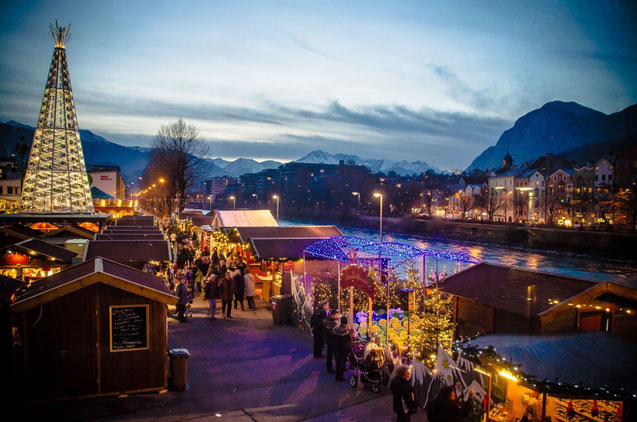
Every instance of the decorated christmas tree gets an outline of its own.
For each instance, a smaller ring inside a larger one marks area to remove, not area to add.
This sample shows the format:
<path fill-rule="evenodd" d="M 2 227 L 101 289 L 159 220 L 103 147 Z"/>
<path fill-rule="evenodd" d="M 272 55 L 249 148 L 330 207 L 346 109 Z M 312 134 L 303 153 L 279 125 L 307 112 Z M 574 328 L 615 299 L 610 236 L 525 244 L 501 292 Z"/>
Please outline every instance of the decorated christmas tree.
<path fill-rule="evenodd" d="M 453 298 L 439 290 L 436 284 L 432 291 L 427 295 L 424 301 L 426 310 L 424 314 L 415 325 L 415 331 L 413 341 L 413 349 L 417 357 L 431 365 L 434 363 L 439 343 L 446 350 L 450 352 L 452 348 L 454 330 L 456 325 L 453 321 Z"/>

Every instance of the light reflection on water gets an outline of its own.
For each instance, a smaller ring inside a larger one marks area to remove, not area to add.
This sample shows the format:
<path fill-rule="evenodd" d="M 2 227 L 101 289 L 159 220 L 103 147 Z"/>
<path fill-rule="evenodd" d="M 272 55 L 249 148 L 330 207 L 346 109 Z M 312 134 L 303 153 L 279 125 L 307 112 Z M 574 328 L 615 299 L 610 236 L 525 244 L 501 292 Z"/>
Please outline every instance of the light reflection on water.
<path fill-rule="evenodd" d="M 560 252 L 533 250 L 455 240 L 426 238 L 392 233 L 383 233 L 384 240 L 409 244 L 420 248 L 429 249 L 463 251 L 468 253 L 476 259 L 491 263 L 536 270 L 601 281 L 612 281 L 637 287 L 637 263 L 633 261 L 607 259 L 566 252 Z M 377 231 L 338 227 L 344 235 L 359 236 L 371 240 L 378 241 L 379 237 Z M 466 265 L 440 261 L 438 265 L 441 272 L 445 267 L 448 273 L 467 267 Z M 427 273 L 434 271 L 435 263 L 428 259 L 427 266 Z M 281 221 L 281 225 L 304 224 L 297 222 L 287 222 Z"/>

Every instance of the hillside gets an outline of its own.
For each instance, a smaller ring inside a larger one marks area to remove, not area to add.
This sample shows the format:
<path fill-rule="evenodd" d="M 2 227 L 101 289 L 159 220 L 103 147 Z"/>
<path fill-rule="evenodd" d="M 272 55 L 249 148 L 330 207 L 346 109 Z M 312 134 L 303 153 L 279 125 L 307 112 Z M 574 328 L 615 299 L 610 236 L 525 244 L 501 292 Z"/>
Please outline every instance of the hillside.
<path fill-rule="evenodd" d="M 514 160 L 514 164 L 521 165 L 526 161 L 532 161 L 539 156 L 549 153 L 557 154 L 571 150 L 576 150 L 585 146 L 611 139 L 622 139 L 630 136 L 637 135 L 637 103 L 619 112 L 608 115 L 573 102 L 554 101 L 546 104 L 539 109 L 534 110 L 518 119 L 512 128 L 505 131 L 494 146 L 488 148 L 471 163 L 467 170 L 499 168 L 508 149 Z"/>

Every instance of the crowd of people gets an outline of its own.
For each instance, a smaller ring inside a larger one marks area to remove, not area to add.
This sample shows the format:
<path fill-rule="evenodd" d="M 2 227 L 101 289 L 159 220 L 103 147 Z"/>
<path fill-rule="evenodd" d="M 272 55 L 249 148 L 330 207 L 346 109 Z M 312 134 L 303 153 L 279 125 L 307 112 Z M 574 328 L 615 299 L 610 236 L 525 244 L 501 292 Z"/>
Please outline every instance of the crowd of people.
<path fill-rule="evenodd" d="M 360 341 L 356 332 L 349 324 L 346 316 L 340 316 L 336 309 L 329 309 L 329 302 L 325 301 L 317 308 L 312 316 L 310 323 L 314 341 L 314 358 L 326 358 L 326 368 L 328 373 L 335 373 L 336 381 L 345 381 L 344 374 L 352 349 L 353 342 Z M 392 368 L 389 386 L 393 396 L 393 409 L 398 422 L 408 422 L 417 411 L 418 407 L 413 390 L 409 381 L 411 375 L 409 366 L 400 364 Z M 427 410 L 428 422 L 460 422 L 472 412 L 473 389 L 469 392 L 469 400 L 463 401 L 456 398 L 454 388 L 446 386 L 439 391 Z M 379 347 L 378 339 L 371 339 L 365 347 L 365 356 L 369 350 Z M 354 366 L 350 362 L 350 369 Z M 325 348 L 326 354 L 322 355 Z"/>
<path fill-rule="evenodd" d="M 255 309 L 255 278 L 248 267 L 246 257 L 235 249 L 229 247 L 224 250 L 214 247 L 211 252 L 207 247 L 201 248 L 195 230 L 187 227 L 181 227 L 171 222 L 163 222 L 162 227 L 168 235 L 174 259 L 172 265 L 166 266 L 159 264 L 147 264 L 144 270 L 159 275 L 164 279 L 168 287 L 177 297 L 176 312 L 178 320 L 183 323 L 187 322 L 190 308 L 193 302 L 195 294 L 200 294 L 203 300 L 209 304 L 209 318 L 215 321 L 217 312 L 217 303 L 221 300 L 221 315 L 226 318 L 232 318 L 232 309 L 244 311 Z"/>
<path fill-rule="evenodd" d="M 214 247 L 211 252 L 206 248 L 200 249 L 195 234 L 186 230 L 181 230 L 174 226 L 167 227 L 175 257 L 173 265 L 166 267 L 158 265 L 148 270 L 163 276 L 168 286 L 178 298 L 176 309 L 179 322 L 187 322 L 187 313 L 197 291 L 209 305 L 209 319 L 216 320 L 217 304 L 221 300 L 221 315 L 225 318 L 232 318 L 232 309 L 251 310 L 255 309 L 255 279 L 248 266 L 245 257 L 235 250 L 229 249 L 221 251 Z M 334 374 L 337 381 L 345 381 L 345 373 L 348 361 L 350 370 L 354 366 L 352 359 L 352 347 L 355 342 L 360 342 L 357 333 L 350 325 L 347 317 L 339 314 L 338 310 L 330 308 L 326 300 L 315 310 L 310 324 L 314 340 L 314 358 L 325 358 L 326 372 Z M 411 375 L 409 366 L 400 364 L 395 366 L 391 364 L 393 370 L 389 384 L 393 397 L 393 409 L 399 422 L 409 421 L 418 408 L 409 379 Z M 472 400 L 460 401 L 456 398 L 452 387 L 442 387 L 428 408 L 427 412 L 428 422 L 459 422 L 470 413 Z M 365 353 L 377 346 L 378 341 L 370 340 L 365 347 Z"/>

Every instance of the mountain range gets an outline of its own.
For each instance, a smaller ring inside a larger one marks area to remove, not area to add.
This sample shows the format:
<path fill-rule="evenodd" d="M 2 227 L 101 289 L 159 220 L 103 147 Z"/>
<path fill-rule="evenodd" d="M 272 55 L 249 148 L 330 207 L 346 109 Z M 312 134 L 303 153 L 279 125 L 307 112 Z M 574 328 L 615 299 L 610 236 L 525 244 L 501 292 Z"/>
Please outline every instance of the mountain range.
<path fill-rule="evenodd" d="M 503 133 L 495 145 L 488 148 L 475 158 L 466 170 L 499 168 L 507 151 L 512 155 L 514 164 L 521 165 L 526 161 L 530 162 L 547 153 L 558 154 L 579 164 L 585 164 L 587 160 L 595 160 L 602 155 L 634 145 L 637 134 L 637 104 L 616 113 L 608 115 L 573 102 L 553 101 L 519 118 L 512 127 Z M 93 165 L 118 165 L 122 170 L 122 175 L 126 181 L 136 180 L 143 172 L 148 163 L 149 148 L 124 146 L 112 142 L 87 130 L 80 130 L 86 163 L 89 168 Z M 369 159 L 347 154 L 331 154 L 321 150 L 315 150 L 295 162 L 337 164 L 342 160 L 347 164 L 365 165 L 373 173 L 382 172 L 386 174 L 393 172 L 401 176 L 419 175 L 429 170 L 439 173 L 446 172 L 421 161 L 408 162 L 404 160 L 399 162 L 383 159 Z M 216 158 L 206 160 L 206 177 L 227 176 L 238 177 L 247 173 L 257 173 L 263 170 L 277 168 L 284 163 L 271 160 L 261 162 L 248 158 L 239 158 L 232 161 Z M 0 124 L 0 156 L 8 157 L 14 154 L 16 144 L 23 135 L 27 144 L 32 143 L 34 128 L 15 121 Z"/>
<path fill-rule="evenodd" d="M 81 129 L 80 133 L 87 169 L 94 165 L 116 165 L 121 167 L 123 179 L 128 180 L 136 180 L 143 172 L 148 163 L 148 155 L 151 149 L 146 147 L 133 147 L 123 146 L 112 142 L 88 130 Z M 409 162 L 405 161 L 395 162 L 390 160 L 376 159 L 366 159 L 355 155 L 339 154 L 330 154 L 320 150 L 316 150 L 295 161 L 309 163 L 338 164 L 340 159 L 349 164 L 364 165 L 368 167 L 372 173 L 381 172 L 385 173 L 394 172 L 402 176 L 409 176 L 423 173 L 428 170 L 442 171 L 421 161 Z M 245 158 L 239 158 L 231 161 L 220 158 L 206 159 L 206 177 L 227 176 L 238 177 L 247 173 L 257 173 L 263 170 L 277 168 L 284 163 L 272 160 L 259 162 L 253 159 Z M 31 144 L 35 128 L 15 121 L 10 121 L 6 123 L 0 123 L 0 156 L 10 156 L 15 152 L 14 148 L 20 137 L 24 136 L 26 144 Z M 25 165 L 29 158 L 25 157 Z"/>
<path fill-rule="evenodd" d="M 557 154 L 564 153 L 569 159 L 577 161 L 595 160 L 600 157 L 594 155 L 600 151 L 604 153 L 613 146 L 609 144 L 605 146 L 603 142 L 611 142 L 637 135 L 637 103 L 621 111 L 608 115 L 573 102 L 553 101 L 519 118 L 512 127 L 503 133 L 495 145 L 488 148 L 475 158 L 466 170 L 500 168 L 503 158 L 509 152 L 513 159 L 513 163 L 519 166 L 526 161 L 530 162 L 539 156 L 549 153 Z M 588 148 L 591 157 L 571 157 L 567 152 L 576 152 L 586 145 L 600 144 L 596 147 Z"/>

